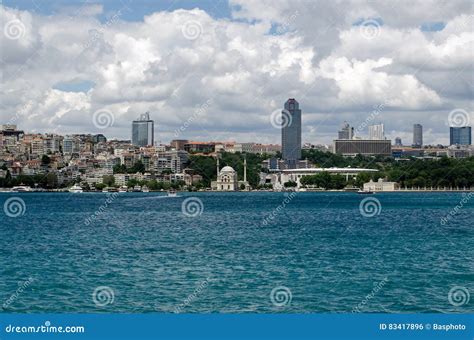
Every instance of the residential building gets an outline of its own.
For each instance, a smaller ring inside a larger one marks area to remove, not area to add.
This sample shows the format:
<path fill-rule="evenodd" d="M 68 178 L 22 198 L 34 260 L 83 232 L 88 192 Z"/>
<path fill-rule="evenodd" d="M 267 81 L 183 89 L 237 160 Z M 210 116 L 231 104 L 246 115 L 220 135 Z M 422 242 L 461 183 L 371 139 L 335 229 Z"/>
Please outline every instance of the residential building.
<path fill-rule="evenodd" d="M 369 125 L 368 127 L 369 133 L 369 140 L 385 140 L 384 129 L 384 124 L 377 124 L 373 125 Z"/>

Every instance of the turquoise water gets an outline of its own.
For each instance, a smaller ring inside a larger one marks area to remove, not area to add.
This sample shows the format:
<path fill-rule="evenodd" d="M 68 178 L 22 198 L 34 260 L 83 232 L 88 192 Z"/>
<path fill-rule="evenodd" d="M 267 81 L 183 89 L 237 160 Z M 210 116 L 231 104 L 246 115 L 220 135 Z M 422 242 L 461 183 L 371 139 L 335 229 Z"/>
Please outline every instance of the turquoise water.
<path fill-rule="evenodd" d="M 0 300 L 6 312 L 252 312 L 263 313 L 286 312 L 423 312 L 462 313 L 474 311 L 473 259 L 474 239 L 473 230 L 474 198 L 458 193 L 388 193 L 375 195 L 375 216 L 370 209 L 360 211 L 360 202 L 368 197 L 350 193 L 183 193 L 172 199 L 161 193 L 91 194 L 26 193 L 22 194 L 0 194 Z M 449 292 L 454 287 L 463 287 L 472 297 L 458 306 L 449 302 Z M 9 198 L 21 198 L 25 205 L 19 211 L 1 210 Z M 92 296 L 99 286 L 107 286 L 109 296 Z M 441 222 L 464 198 L 466 202 L 445 222 Z M 184 210 L 189 216 L 182 213 L 183 202 L 190 197 L 198 198 Z M 273 289 L 281 292 L 271 297 Z M 89 217 L 99 211 L 95 220 Z"/>

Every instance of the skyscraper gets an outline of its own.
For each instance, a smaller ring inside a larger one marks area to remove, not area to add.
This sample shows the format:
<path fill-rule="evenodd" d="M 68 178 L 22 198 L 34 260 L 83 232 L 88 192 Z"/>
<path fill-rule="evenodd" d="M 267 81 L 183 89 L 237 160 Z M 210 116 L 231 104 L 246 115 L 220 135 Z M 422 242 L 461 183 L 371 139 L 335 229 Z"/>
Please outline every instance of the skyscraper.
<path fill-rule="evenodd" d="M 154 144 L 154 121 L 150 119 L 149 112 L 145 112 L 147 113 L 141 115 L 138 119 L 133 121 L 132 126 L 132 144 L 138 146 L 145 146 Z"/>
<path fill-rule="evenodd" d="M 400 146 L 404 145 L 402 143 L 402 139 L 400 137 L 396 137 L 395 140 L 395 146 Z"/>
<path fill-rule="evenodd" d="M 369 131 L 369 140 L 385 140 L 384 131 L 384 125 L 382 124 L 374 124 L 376 125 L 371 125 L 368 127 Z"/>
<path fill-rule="evenodd" d="M 416 147 L 422 147 L 423 145 L 423 132 L 422 125 L 420 124 L 414 124 L 413 127 L 413 146 Z"/>
<path fill-rule="evenodd" d="M 354 135 L 354 128 L 350 126 L 347 122 L 344 122 L 342 127 L 340 131 L 338 131 L 338 138 L 339 140 L 344 139 L 353 139 Z"/>
<path fill-rule="evenodd" d="M 301 159 L 301 111 L 299 108 L 299 103 L 293 98 L 288 99 L 284 105 L 284 109 L 282 112 L 282 157 L 289 168 L 296 168 L 298 159 Z"/>
<path fill-rule="evenodd" d="M 469 126 L 466 126 L 462 127 L 450 127 L 450 145 L 471 145 L 472 141 L 471 136 L 471 127 Z"/>

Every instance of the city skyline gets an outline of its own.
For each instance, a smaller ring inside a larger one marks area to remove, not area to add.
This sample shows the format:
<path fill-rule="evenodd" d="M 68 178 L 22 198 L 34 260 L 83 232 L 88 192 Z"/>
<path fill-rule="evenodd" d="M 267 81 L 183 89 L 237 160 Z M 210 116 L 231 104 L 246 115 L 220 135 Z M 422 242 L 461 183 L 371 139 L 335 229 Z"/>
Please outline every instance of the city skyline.
<path fill-rule="evenodd" d="M 129 123 L 139 113 L 150 111 L 156 123 L 155 140 L 167 141 L 175 139 L 174 132 L 187 125 L 181 135 L 194 140 L 202 140 L 214 135 L 216 140 L 251 140 L 263 143 L 278 143 L 281 133 L 270 124 L 270 115 L 289 97 L 298 99 L 304 112 L 303 142 L 330 144 L 342 121 L 350 121 L 358 135 L 371 116 L 385 124 L 385 136 L 390 139 L 412 140 L 411 125 L 422 122 L 425 144 L 449 144 L 449 136 L 446 132 L 451 111 L 457 110 L 471 126 L 473 84 L 466 75 L 472 74 L 472 19 L 466 2 L 458 1 L 433 6 L 428 2 L 396 6 L 401 16 L 393 16 L 391 5 L 382 3 L 349 4 L 342 9 L 330 3 L 281 2 L 270 11 L 261 11 L 254 1 L 221 1 L 212 6 L 191 1 L 185 5 L 175 4 L 168 8 L 155 4 L 146 8 L 138 6 L 128 7 L 127 3 L 40 5 L 36 7 L 23 3 L 4 2 L 2 14 L 2 73 L 6 91 L 1 94 L 0 121 L 18 124 L 26 131 L 103 133 L 112 138 L 129 138 Z M 418 46 L 407 55 L 403 44 Z M 321 19 L 316 24 L 313 19 L 316 12 Z M 93 120 L 105 116 L 107 120 Z"/>

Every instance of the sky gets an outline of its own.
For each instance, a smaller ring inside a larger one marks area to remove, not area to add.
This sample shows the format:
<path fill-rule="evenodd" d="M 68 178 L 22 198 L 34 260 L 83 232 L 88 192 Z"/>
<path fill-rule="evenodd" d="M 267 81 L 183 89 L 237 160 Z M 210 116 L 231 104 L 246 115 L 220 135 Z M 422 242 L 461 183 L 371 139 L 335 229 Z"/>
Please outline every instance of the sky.
<path fill-rule="evenodd" d="M 280 143 L 279 115 L 285 101 L 295 97 L 303 113 L 303 143 L 330 144 L 345 120 L 355 127 L 356 135 L 364 138 L 369 124 L 384 123 L 387 138 L 401 137 L 404 144 L 412 144 L 413 123 L 423 124 L 425 144 L 449 144 L 449 126 L 473 125 L 474 56 L 474 2 L 457 0 L 383 1 L 236 0 L 194 1 L 185 0 L 141 1 L 78 1 L 4 0 L 0 8 L 0 58 L 1 76 L 0 101 L 0 124 L 17 124 L 24 132 L 51 133 L 101 133 L 110 138 L 131 139 L 131 121 L 148 111 L 155 122 L 155 141 L 166 143 L 174 139 Z"/>

